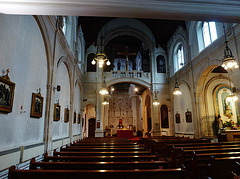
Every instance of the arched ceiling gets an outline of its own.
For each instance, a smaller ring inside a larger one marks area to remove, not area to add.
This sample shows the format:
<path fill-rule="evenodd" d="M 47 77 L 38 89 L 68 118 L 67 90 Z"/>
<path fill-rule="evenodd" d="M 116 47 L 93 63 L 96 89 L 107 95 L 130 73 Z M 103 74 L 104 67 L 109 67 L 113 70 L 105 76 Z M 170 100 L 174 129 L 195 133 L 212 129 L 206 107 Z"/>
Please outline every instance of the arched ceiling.
<path fill-rule="evenodd" d="M 167 42 L 178 27 L 181 26 L 185 29 L 185 21 L 170 20 L 154 19 L 136 19 L 139 20 L 143 23 L 153 32 L 156 43 L 155 45 L 159 45 L 166 50 L 167 48 Z M 86 17 L 82 16 L 78 18 L 78 23 L 81 24 L 82 29 L 86 43 L 86 47 L 88 47 L 92 44 L 97 42 L 97 36 L 100 30 L 103 25 L 116 18 L 98 17 Z M 127 42 L 126 46 L 130 43 L 140 43 L 135 41 L 137 40 L 137 39 L 131 42 L 131 41 L 133 37 L 128 36 L 128 38 L 116 38 L 110 41 L 110 44 L 116 47 Z M 121 50 L 125 50 L 125 46 L 124 44 Z M 109 44 L 108 47 L 110 46 Z"/>

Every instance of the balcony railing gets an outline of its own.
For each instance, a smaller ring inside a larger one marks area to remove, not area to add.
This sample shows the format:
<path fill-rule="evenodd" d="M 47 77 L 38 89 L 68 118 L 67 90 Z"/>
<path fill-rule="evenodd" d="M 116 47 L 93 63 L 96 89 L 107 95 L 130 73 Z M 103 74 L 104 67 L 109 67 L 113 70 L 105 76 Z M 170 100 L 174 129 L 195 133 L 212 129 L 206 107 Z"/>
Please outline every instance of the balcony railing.
<path fill-rule="evenodd" d="M 107 81 L 119 78 L 131 78 L 134 80 L 135 79 L 139 79 L 144 81 L 148 83 L 152 82 L 151 81 L 151 77 L 149 72 L 137 71 L 111 71 L 111 73 L 110 71 L 106 77 L 108 79 L 106 79 Z M 130 80 L 132 79 L 128 79 Z"/>

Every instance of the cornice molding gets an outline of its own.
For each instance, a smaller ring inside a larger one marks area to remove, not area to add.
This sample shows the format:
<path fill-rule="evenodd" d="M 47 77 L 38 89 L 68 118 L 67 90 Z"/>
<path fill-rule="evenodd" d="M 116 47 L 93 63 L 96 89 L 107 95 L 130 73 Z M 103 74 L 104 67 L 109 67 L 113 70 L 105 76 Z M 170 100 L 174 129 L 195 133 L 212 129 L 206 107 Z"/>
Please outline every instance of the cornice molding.
<path fill-rule="evenodd" d="M 57 15 L 80 16 L 95 16 L 118 17 L 148 18 L 155 19 L 198 20 L 214 20 L 223 21 L 240 22 L 240 1 L 236 0 L 163 0 L 130 0 L 100 0 L 69 0 L 71 1 L 63 0 L 26 0 L 22 1 L 14 0 L 0 0 L 0 13 L 7 14 L 12 14 Z"/>

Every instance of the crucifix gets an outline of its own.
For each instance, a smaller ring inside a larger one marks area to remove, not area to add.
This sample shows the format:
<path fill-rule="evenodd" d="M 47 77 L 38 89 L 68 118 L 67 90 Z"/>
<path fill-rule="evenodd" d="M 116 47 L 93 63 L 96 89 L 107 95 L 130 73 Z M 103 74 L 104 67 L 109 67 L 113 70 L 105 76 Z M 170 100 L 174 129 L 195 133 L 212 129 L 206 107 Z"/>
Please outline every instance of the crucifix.
<path fill-rule="evenodd" d="M 117 52 L 118 55 L 122 55 L 126 57 L 126 71 L 128 71 L 128 56 L 131 55 L 136 55 L 136 53 L 134 52 L 128 52 L 128 45 L 127 47 L 126 45 L 125 50 L 124 52 Z"/>

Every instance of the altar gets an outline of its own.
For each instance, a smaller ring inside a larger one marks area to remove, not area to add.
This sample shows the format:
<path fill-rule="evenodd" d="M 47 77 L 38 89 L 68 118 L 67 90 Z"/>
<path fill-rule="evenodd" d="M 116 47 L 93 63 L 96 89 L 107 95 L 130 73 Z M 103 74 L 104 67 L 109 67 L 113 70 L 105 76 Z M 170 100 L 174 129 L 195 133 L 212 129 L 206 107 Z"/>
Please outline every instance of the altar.
<path fill-rule="evenodd" d="M 227 136 L 227 140 L 228 142 L 238 140 L 240 140 L 240 130 L 225 130 L 224 134 L 228 135 Z"/>
<path fill-rule="evenodd" d="M 133 130 L 126 130 L 122 129 L 124 130 L 117 130 L 117 137 L 124 138 L 132 138 L 133 136 Z"/>

